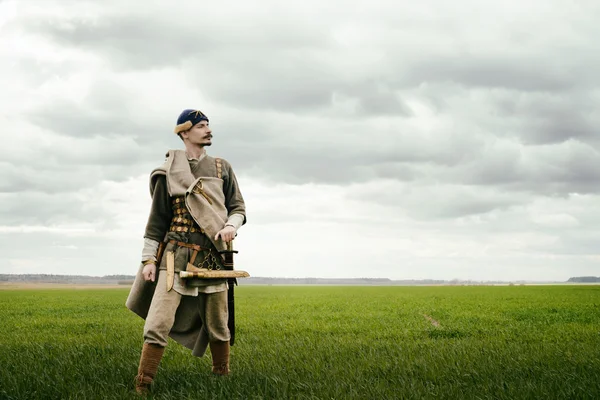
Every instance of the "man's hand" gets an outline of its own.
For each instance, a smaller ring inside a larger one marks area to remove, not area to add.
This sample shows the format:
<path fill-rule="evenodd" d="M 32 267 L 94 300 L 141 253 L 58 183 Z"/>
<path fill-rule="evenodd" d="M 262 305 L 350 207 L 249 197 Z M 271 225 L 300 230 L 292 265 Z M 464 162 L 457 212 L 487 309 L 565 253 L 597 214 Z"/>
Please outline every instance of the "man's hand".
<path fill-rule="evenodd" d="M 155 280 L 155 275 L 156 267 L 154 263 L 152 263 L 144 266 L 142 273 L 145 280 L 146 281 L 150 281 L 154 282 Z"/>
<path fill-rule="evenodd" d="M 227 225 L 220 231 L 216 234 L 215 239 L 216 241 L 220 237 L 222 241 L 226 242 L 230 242 L 234 239 L 236 234 L 236 230 L 233 226 Z"/>

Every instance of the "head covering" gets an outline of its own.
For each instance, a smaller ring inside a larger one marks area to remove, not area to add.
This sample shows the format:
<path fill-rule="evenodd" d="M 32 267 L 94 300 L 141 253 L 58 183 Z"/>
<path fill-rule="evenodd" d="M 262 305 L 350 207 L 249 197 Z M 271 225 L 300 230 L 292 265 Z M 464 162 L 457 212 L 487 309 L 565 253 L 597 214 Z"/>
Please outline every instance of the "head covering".
<path fill-rule="evenodd" d="M 207 116 L 199 110 L 186 109 L 178 117 L 176 126 L 174 130 L 175 134 L 188 130 L 198 123 L 202 121 L 209 121 Z"/>

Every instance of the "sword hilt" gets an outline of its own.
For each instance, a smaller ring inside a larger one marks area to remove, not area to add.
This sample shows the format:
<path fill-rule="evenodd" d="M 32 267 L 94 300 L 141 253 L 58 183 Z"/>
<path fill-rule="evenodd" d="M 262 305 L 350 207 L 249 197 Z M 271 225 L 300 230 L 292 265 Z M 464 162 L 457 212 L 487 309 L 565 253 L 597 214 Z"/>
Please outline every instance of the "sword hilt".
<path fill-rule="evenodd" d="M 230 242 L 226 242 L 226 250 L 219 251 L 220 254 L 237 254 L 238 252 L 237 250 L 233 250 L 233 241 L 228 241 Z"/>
<path fill-rule="evenodd" d="M 237 250 L 233 250 L 233 241 L 228 241 L 230 242 L 226 242 L 226 250 L 220 251 L 218 252 L 223 255 L 223 265 L 226 271 L 227 270 L 232 270 L 234 269 L 234 265 L 233 254 L 237 254 L 238 252 Z"/>

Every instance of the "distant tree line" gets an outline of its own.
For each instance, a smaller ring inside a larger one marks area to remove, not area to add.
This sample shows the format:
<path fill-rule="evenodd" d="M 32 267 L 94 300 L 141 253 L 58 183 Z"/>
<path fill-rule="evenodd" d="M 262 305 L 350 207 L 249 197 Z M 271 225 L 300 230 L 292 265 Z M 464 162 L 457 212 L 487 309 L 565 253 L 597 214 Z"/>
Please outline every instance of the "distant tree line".
<path fill-rule="evenodd" d="M 569 278 L 568 282 L 577 283 L 593 283 L 600 282 L 600 277 L 590 276 L 584 276 L 582 277 L 573 277 Z"/>
<path fill-rule="evenodd" d="M 133 282 L 135 276 L 131 275 L 111 275 L 99 277 L 95 276 L 75 275 L 64 275 L 42 274 L 0 274 L 0 282 L 27 282 L 50 283 L 61 283 L 84 284 L 115 284 L 123 282 Z"/>
<path fill-rule="evenodd" d="M 392 280 L 387 278 L 318 278 L 314 277 L 296 278 L 256 277 L 252 277 L 238 280 L 240 284 L 275 285 L 279 284 L 320 285 L 459 285 L 463 285 L 526 284 L 535 282 L 519 281 L 512 282 L 502 281 L 481 281 L 454 279 L 453 280 L 419 279 Z M 115 275 L 95 276 L 73 275 L 33 274 L 0 274 L 0 282 L 28 282 L 51 283 L 90 284 L 108 284 L 131 285 L 135 279 L 135 275 Z M 587 276 L 585 277 L 571 277 L 566 283 L 600 283 L 600 277 Z M 539 281 L 545 283 L 560 283 L 558 282 Z"/>

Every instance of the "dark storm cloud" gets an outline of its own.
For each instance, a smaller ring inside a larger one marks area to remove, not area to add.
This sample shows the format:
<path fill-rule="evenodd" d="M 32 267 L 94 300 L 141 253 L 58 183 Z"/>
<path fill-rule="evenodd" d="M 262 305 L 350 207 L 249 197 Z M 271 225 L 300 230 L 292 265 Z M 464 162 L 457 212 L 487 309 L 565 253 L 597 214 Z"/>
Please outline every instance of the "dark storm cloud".
<path fill-rule="evenodd" d="M 307 112 L 330 106 L 333 98 L 336 94 L 359 101 L 359 112 L 368 115 L 410 115 L 410 111 L 385 80 L 381 81 L 376 77 L 368 77 L 361 80 L 343 76 L 335 57 L 336 50 L 326 29 L 317 25 L 308 31 L 296 21 L 281 32 L 279 23 L 264 23 L 259 31 L 253 29 L 245 33 L 243 26 L 236 30 L 223 31 L 223 27 L 208 22 L 196 25 L 178 25 L 157 16 L 140 15 L 107 17 L 100 22 L 74 20 L 63 23 L 38 23 L 35 29 L 40 34 L 64 46 L 76 48 L 94 54 L 104 54 L 118 70 L 147 70 L 170 66 L 184 65 L 192 83 L 216 100 L 244 107 L 266 110 L 270 109 L 297 112 Z"/>
<path fill-rule="evenodd" d="M 575 140 L 570 140 L 562 143 L 542 146 L 510 144 L 491 146 L 484 148 L 478 157 L 451 170 L 441 171 L 434 173 L 439 179 L 457 183 L 463 183 L 489 187 L 496 187 L 500 190 L 511 192 L 533 193 L 550 196 L 565 196 L 571 193 L 600 193 L 600 171 L 597 167 L 600 163 L 600 153 L 590 146 Z"/>
<path fill-rule="evenodd" d="M 382 61 L 386 68 L 373 65 L 371 74 L 357 74 L 354 65 L 362 59 L 364 52 L 357 50 L 348 56 L 334 39 L 332 27 L 322 22 L 311 21 L 311 29 L 305 29 L 302 19 L 268 18 L 264 15 L 256 16 L 255 24 L 261 23 L 259 30 L 247 21 L 236 19 L 230 22 L 236 27 L 225 29 L 219 16 L 213 19 L 209 13 L 201 23 L 176 23 L 156 13 L 114 14 L 93 22 L 80 19 L 39 23 L 32 29 L 62 45 L 102 55 L 116 68 L 128 70 L 148 70 L 169 66 L 184 67 L 191 83 L 214 100 L 244 108 L 264 111 L 273 110 L 295 113 L 321 112 L 331 106 L 335 95 L 357 101 L 357 111 L 367 116 L 385 115 L 412 116 L 412 110 L 404 102 L 399 92 L 426 84 L 452 82 L 471 88 L 507 88 L 522 92 L 536 92 L 543 91 L 567 93 L 576 88 L 583 89 L 597 83 L 593 70 L 600 66 L 600 58 L 588 52 L 578 52 L 576 48 L 566 51 L 559 60 L 552 47 L 522 54 L 503 54 L 493 48 L 482 49 L 481 54 L 474 53 L 461 56 L 441 55 L 439 50 L 426 48 L 420 53 L 406 55 L 393 49 L 394 43 L 391 39 Z M 533 127 L 528 139 L 535 143 L 544 143 L 564 136 L 564 130 L 553 124 L 549 126 Z M 589 131 L 589 125 L 576 124 L 569 129 Z M 444 99 L 433 95 L 431 100 L 439 106 L 444 105 Z M 574 137 L 589 134 L 576 131 Z M 382 25 L 385 32 L 393 27 Z"/>
<path fill-rule="evenodd" d="M 30 121 L 42 128 L 50 129 L 54 132 L 59 134 L 80 137 L 100 136 L 121 135 L 125 134 L 132 135 L 137 131 L 134 120 L 120 115 L 118 105 L 112 106 L 108 109 L 103 109 L 94 107 L 90 104 L 62 100 L 47 104 L 44 108 L 36 110 L 33 114 L 29 116 Z"/>
<path fill-rule="evenodd" d="M 560 94 L 507 92 L 498 98 L 494 98 L 490 103 L 498 113 L 499 118 L 511 121 L 511 129 L 499 135 L 516 137 L 525 144 L 548 144 L 564 142 L 570 139 L 576 139 L 593 146 L 600 151 L 600 118 L 597 112 L 600 102 L 600 98 L 594 95 L 594 86 L 587 89 L 579 89 L 571 92 Z"/>
<path fill-rule="evenodd" d="M 206 16 L 195 21 L 190 19 L 183 21 L 166 18 L 162 15 L 154 13 L 137 13 L 124 15 L 114 14 L 105 16 L 99 21 L 84 20 L 80 18 L 73 18 L 67 21 L 55 20 L 38 21 L 31 29 L 63 46 L 74 47 L 85 50 L 102 52 L 109 57 L 116 67 L 123 69 L 152 69 L 172 65 L 179 65 L 182 60 L 193 57 L 209 61 L 213 57 L 229 56 L 228 52 L 236 50 L 240 53 L 233 56 L 232 62 L 239 56 L 238 62 L 242 64 L 247 56 L 257 63 L 266 66 L 265 61 L 262 57 L 273 51 L 288 51 L 295 49 L 309 48 L 319 42 L 320 38 L 317 31 L 322 31 L 315 24 L 310 31 L 292 25 L 285 29 L 281 29 L 286 19 L 279 21 L 263 19 L 260 31 L 253 25 L 239 21 L 228 21 L 236 26 L 224 25 L 219 20 L 214 21 Z"/>
<path fill-rule="evenodd" d="M 117 15 L 95 22 L 88 20 L 74 19 L 70 21 L 41 21 L 30 28 L 39 34 L 52 39 L 61 46 L 74 47 L 93 52 L 101 52 L 109 56 L 116 67 L 124 69 L 150 69 L 179 63 L 183 57 L 189 56 L 196 43 L 192 37 L 203 37 L 203 47 L 210 48 L 216 44 L 211 42 L 212 35 L 204 31 L 207 27 L 197 26 L 194 32 L 174 26 L 172 21 L 141 14 L 142 15 Z"/>
<path fill-rule="evenodd" d="M 558 58 L 549 44 L 533 52 L 506 52 L 490 47 L 467 53 L 427 46 L 426 40 L 420 50 L 396 48 L 394 40 L 378 42 L 382 56 L 379 63 L 364 64 L 370 45 L 350 50 L 335 40 L 335 25 L 314 21 L 308 30 L 303 19 L 257 17 L 233 20 L 223 25 L 222 16 L 206 15 L 205 19 L 178 22 L 159 13 L 141 12 L 126 14 L 109 14 L 93 21 L 80 18 L 40 21 L 28 25 L 28 30 L 63 47 L 77 49 L 103 59 L 117 73 L 154 70 L 167 67 L 182 71 L 190 85 L 215 105 L 227 105 L 232 114 L 225 112 L 210 123 L 215 127 L 215 146 L 208 152 L 229 159 L 238 173 L 253 174 L 272 181 L 296 183 L 323 182 L 343 185 L 382 178 L 405 182 L 452 183 L 561 196 L 571 192 L 595 192 L 600 185 L 596 166 L 598 161 L 598 120 L 594 112 L 600 104 L 592 94 L 598 86 L 592 75 L 599 58 L 589 53 L 581 55 L 573 48 Z M 58 148 L 43 153 L 65 165 L 105 165 L 83 169 L 86 178 L 56 166 L 45 169 L 68 182 L 64 187 L 71 188 L 99 179 L 122 180 L 160 162 L 166 148 L 182 146 L 165 137 L 173 122 L 173 115 L 145 118 L 135 111 L 136 95 L 128 85 L 104 78 L 94 83 L 82 101 L 57 100 L 34 109 L 26 117 L 41 128 L 72 137 L 106 139 L 98 141 L 97 153 L 69 154 Z M 57 187 L 47 176 L 18 171 L 4 182 L 4 191 L 15 191 L 27 186 L 48 192 Z M 440 207 L 437 216 L 460 215 L 468 210 L 479 213 L 493 208 L 493 200 L 476 200 L 476 193 L 462 205 Z M 427 104 L 431 115 L 424 119 L 413 103 L 415 99 Z M 596 152 L 569 148 L 570 138 L 589 145 Z M 554 149 L 566 157 L 533 150 L 551 144 L 561 145 Z M 498 138 L 514 144 L 503 149 L 493 145 Z M 438 125 L 412 123 L 428 119 L 444 122 Z M 131 138 L 133 143 L 110 142 L 121 137 Z M 382 36 L 394 30 L 389 26 L 381 25 Z M 505 207 L 513 203 L 501 201 L 497 207 Z"/>
<path fill-rule="evenodd" d="M 215 147 L 210 149 L 229 159 L 239 171 L 250 171 L 271 180 L 296 183 L 321 182 L 343 184 L 365 181 L 379 177 L 411 180 L 418 176 L 425 178 L 431 165 L 447 167 L 458 166 L 466 159 L 475 158 L 482 143 L 475 139 L 453 134 L 426 137 L 410 131 L 401 125 L 388 127 L 377 132 L 366 122 L 360 119 L 344 121 L 330 120 L 305 120 L 298 118 L 297 122 L 281 127 L 263 120 L 256 123 L 230 120 L 221 123 L 220 129 L 215 129 Z"/>
<path fill-rule="evenodd" d="M 22 118 L 44 129 L 49 129 L 58 134 L 82 138 L 88 138 L 96 136 L 107 136 L 130 137 L 148 142 L 160 140 L 166 136 L 160 130 L 160 125 L 172 125 L 173 116 L 149 115 L 133 115 L 131 104 L 135 104 L 137 94 L 131 88 L 125 87 L 117 82 L 105 78 L 101 78 L 92 84 L 86 96 L 80 101 L 60 99 L 45 103 L 23 113 Z"/>
<path fill-rule="evenodd" d="M 523 135 L 523 140 L 531 143 L 544 144 L 561 142 L 573 138 L 587 143 L 594 144 L 600 150 L 599 144 L 600 126 L 594 125 L 590 118 L 576 110 L 572 110 L 573 112 L 564 111 L 554 114 L 549 114 L 546 120 L 531 123 L 531 130 L 527 133 Z"/>

